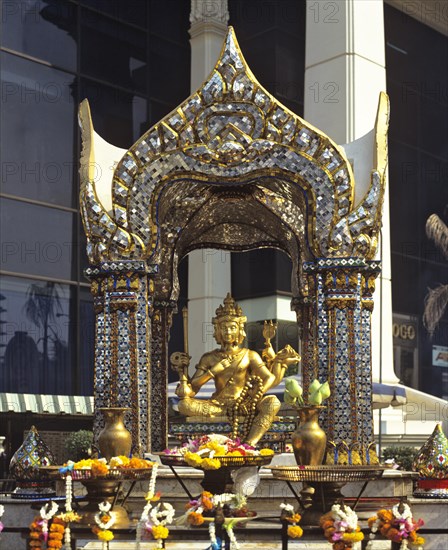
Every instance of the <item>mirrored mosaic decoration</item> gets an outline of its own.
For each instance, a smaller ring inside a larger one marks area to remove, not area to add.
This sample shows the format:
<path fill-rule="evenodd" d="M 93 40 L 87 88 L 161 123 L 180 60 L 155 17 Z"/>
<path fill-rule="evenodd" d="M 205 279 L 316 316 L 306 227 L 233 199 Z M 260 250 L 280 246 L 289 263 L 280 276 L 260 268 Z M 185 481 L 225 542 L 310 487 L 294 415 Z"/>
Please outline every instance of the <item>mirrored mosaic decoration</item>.
<path fill-rule="evenodd" d="M 81 161 L 81 204 L 90 268 L 86 271 L 92 282 L 97 317 L 95 377 L 95 407 L 132 406 L 133 414 L 130 430 L 134 438 L 134 450 L 161 450 L 166 446 L 167 420 L 166 408 L 167 346 L 171 319 L 179 293 L 177 274 L 178 261 L 194 248 L 214 248 L 241 251 L 262 247 L 276 247 L 286 252 L 293 261 L 292 285 L 293 303 L 301 329 L 304 354 L 302 362 L 305 385 L 316 376 L 330 380 L 333 393 L 325 420 L 328 438 L 332 443 L 331 460 L 368 463 L 371 459 L 370 446 L 373 440 L 371 404 L 370 324 L 374 280 L 381 268 L 374 259 L 381 220 L 387 152 L 388 99 L 381 93 L 376 124 L 376 163 L 366 195 L 354 205 L 355 185 L 352 169 L 343 151 L 331 139 L 282 105 L 258 83 L 242 56 L 233 29 L 229 28 L 222 52 L 210 76 L 198 90 L 133 144 L 115 166 L 110 192 L 112 208 L 107 210 L 99 200 L 95 182 L 95 137 L 87 100 L 79 106 L 84 145 Z"/>

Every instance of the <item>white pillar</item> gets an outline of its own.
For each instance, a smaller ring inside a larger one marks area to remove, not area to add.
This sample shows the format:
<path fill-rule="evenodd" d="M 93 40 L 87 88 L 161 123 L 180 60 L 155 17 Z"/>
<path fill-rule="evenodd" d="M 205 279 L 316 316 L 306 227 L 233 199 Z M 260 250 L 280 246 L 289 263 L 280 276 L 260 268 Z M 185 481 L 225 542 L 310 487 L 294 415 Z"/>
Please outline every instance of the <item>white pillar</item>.
<path fill-rule="evenodd" d="M 226 295 L 231 289 L 230 253 L 216 250 L 205 249 L 191 252 L 189 256 L 188 294 L 189 326 L 189 352 L 192 357 L 190 364 L 193 368 L 203 353 L 216 347 L 212 336 L 213 332 L 211 322 L 216 309 Z M 229 19 L 227 0 L 192 0 L 191 5 L 190 23 L 191 65 L 191 92 L 195 92 L 209 75 L 219 57 L 227 29 L 228 17 Z"/>
<path fill-rule="evenodd" d="M 380 91 L 386 90 L 386 79 L 383 4 L 382 0 L 307 0 L 304 119 L 323 131 L 339 144 L 349 143 L 360 138 L 374 127 Z M 388 188 L 386 188 L 383 218 L 382 241 L 378 249 L 383 265 L 381 277 L 377 280 L 374 298 L 375 304 L 372 322 L 372 369 L 374 380 L 392 383 L 397 382 L 393 367 L 391 280 Z M 368 182 L 358 181 L 356 185 L 365 189 Z M 355 158 L 355 180 L 358 171 Z M 361 198 L 356 194 L 357 202 Z"/>

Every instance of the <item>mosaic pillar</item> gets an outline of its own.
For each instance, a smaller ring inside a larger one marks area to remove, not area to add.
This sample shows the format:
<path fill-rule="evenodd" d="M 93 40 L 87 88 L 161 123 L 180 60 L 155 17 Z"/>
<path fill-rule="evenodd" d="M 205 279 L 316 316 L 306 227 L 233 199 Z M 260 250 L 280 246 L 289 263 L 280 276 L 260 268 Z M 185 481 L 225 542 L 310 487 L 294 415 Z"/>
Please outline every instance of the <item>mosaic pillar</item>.
<path fill-rule="evenodd" d="M 150 419 L 152 428 L 151 437 L 151 449 L 155 452 L 164 450 L 167 446 L 168 420 L 168 412 L 167 408 L 168 392 L 167 386 L 168 382 L 168 367 L 169 363 L 168 350 L 169 333 L 172 322 L 172 316 L 176 309 L 176 301 L 154 301 L 152 316 L 152 337 L 151 360 L 151 404 Z"/>
<path fill-rule="evenodd" d="M 129 407 L 132 411 L 126 415 L 126 425 L 132 435 L 132 453 L 141 454 L 150 450 L 151 432 L 151 424 L 149 420 L 149 401 L 151 382 L 149 374 L 150 358 L 151 324 L 149 314 L 150 303 L 151 269 L 146 266 L 145 262 L 135 261 L 104 262 L 103 264 L 86 269 L 86 275 L 91 281 L 91 290 L 94 297 L 94 306 L 96 315 L 94 397 L 95 408 L 94 427 L 95 440 L 104 423 L 102 416 L 98 409 L 102 407 Z"/>
<path fill-rule="evenodd" d="M 316 329 L 317 329 L 315 313 L 316 309 L 313 288 L 308 288 L 308 294 L 299 298 L 293 298 L 291 307 L 296 313 L 301 343 L 301 358 L 302 386 L 307 394 L 309 386 L 314 379 L 318 377 L 317 346 Z M 311 284 L 314 284 L 314 278 L 309 277 Z"/>
<path fill-rule="evenodd" d="M 321 420 L 328 437 L 328 462 L 356 464 L 367 464 L 376 459 L 373 447 L 371 352 L 371 312 L 373 308 L 372 294 L 374 289 L 374 279 L 380 271 L 379 262 L 369 262 L 355 258 L 330 258 L 304 264 L 304 272 L 307 277 L 310 296 L 305 299 L 302 305 L 301 321 L 304 325 L 304 354 L 303 375 L 305 391 L 314 377 L 318 377 L 321 382 L 328 380 L 331 388 L 331 396 Z"/>

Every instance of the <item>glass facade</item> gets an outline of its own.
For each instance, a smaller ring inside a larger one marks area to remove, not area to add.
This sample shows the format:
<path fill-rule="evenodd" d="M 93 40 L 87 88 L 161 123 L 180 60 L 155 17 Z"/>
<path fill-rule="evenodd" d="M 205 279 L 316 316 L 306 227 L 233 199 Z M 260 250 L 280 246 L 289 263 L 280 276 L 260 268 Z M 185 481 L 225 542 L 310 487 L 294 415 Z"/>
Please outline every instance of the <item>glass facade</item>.
<path fill-rule="evenodd" d="M 389 141 L 390 166 L 389 171 L 392 268 L 392 292 L 394 319 L 395 370 L 403 382 L 437 396 L 448 398 L 448 368 L 439 366 L 434 357 L 434 349 L 445 348 L 448 353 L 448 317 L 447 310 L 432 339 L 422 323 L 425 299 L 428 289 L 448 281 L 447 262 L 440 249 L 426 236 L 425 227 L 427 218 L 434 213 L 448 223 L 448 38 L 413 18 L 385 4 L 385 20 L 387 87 L 391 103 L 391 115 Z M 404 327 L 412 327 L 412 339 Z"/>
<path fill-rule="evenodd" d="M 94 315 L 88 281 L 83 276 L 83 269 L 88 265 L 78 202 L 79 185 L 78 176 L 80 142 L 76 107 L 83 98 L 89 98 L 95 130 L 107 141 L 117 146 L 127 148 L 145 131 L 189 95 L 190 56 L 188 31 L 189 3 L 181 0 L 168 0 L 164 2 L 89 0 L 82 1 L 36 0 L 25 2 L 12 0 L 2 3 L 0 38 L 1 73 L 0 226 L 1 243 L 0 288 L 0 392 L 89 395 L 93 392 Z"/>

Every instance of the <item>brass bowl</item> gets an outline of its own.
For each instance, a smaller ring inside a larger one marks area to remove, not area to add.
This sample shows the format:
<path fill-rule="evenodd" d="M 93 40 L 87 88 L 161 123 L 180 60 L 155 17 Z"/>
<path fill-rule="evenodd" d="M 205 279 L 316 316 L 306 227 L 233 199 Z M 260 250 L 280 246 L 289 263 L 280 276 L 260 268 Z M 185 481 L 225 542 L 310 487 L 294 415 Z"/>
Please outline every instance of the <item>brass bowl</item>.
<path fill-rule="evenodd" d="M 355 466 L 335 465 L 305 466 L 274 466 L 269 468 L 276 479 L 295 482 L 343 482 L 372 480 L 380 478 L 386 468 L 382 466 L 371 465 Z"/>
<path fill-rule="evenodd" d="M 264 456 L 258 455 L 260 456 L 219 456 L 215 455 L 213 458 L 219 459 L 221 463 L 221 467 L 227 467 L 231 468 L 255 466 L 263 466 L 270 463 L 274 455 Z M 187 463 L 182 455 L 167 455 L 161 454 L 160 457 L 162 464 L 170 466 L 175 466 L 192 467 Z M 197 467 L 196 469 L 201 469 L 203 468 Z"/>

